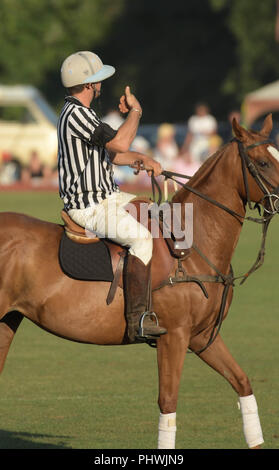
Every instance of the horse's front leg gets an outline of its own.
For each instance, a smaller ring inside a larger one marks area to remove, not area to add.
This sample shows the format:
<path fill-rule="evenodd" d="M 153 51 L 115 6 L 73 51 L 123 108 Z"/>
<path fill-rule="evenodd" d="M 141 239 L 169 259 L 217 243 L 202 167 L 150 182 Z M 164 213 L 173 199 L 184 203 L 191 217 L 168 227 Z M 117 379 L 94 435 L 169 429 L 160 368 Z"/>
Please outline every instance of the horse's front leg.
<path fill-rule="evenodd" d="M 0 321 L 0 374 L 3 370 L 4 366 L 7 355 L 11 344 L 15 334 L 23 318 L 22 314 L 16 311 L 11 311 L 4 316 Z"/>
<path fill-rule="evenodd" d="M 174 332 L 170 332 L 166 335 L 160 338 L 157 343 L 157 352 L 159 375 L 159 394 L 158 403 L 160 410 L 158 438 L 158 449 L 175 449 L 176 425 L 176 411 L 179 385 L 185 357 L 188 345 L 188 339 L 182 329 L 178 329 Z"/>
<path fill-rule="evenodd" d="M 242 414 L 244 435 L 249 449 L 258 448 L 264 442 L 258 413 L 258 409 L 255 397 L 252 390 L 251 385 L 247 376 L 234 359 L 224 343 L 220 335 L 218 335 L 212 345 L 198 356 L 211 367 L 223 376 L 231 385 L 238 395 L 240 408 Z M 191 339 L 190 348 L 194 351 L 204 346 L 204 343 L 201 338 Z"/>

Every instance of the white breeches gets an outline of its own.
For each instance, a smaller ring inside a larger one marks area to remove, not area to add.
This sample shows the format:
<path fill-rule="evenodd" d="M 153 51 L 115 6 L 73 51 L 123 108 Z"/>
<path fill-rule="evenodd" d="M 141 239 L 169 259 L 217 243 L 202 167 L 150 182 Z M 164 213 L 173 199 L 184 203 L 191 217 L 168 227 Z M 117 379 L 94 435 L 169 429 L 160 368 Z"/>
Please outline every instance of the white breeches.
<path fill-rule="evenodd" d="M 99 238 L 107 238 L 129 248 L 129 252 L 140 259 L 145 265 L 149 262 L 152 256 L 153 243 L 152 236 L 148 229 L 140 223 L 130 214 L 124 208 L 130 201 L 136 197 L 135 195 L 123 192 L 115 192 L 100 203 L 83 209 L 71 209 L 67 212 L 74 222 L 83 227 L 88 231 L 88 236 L 92 232 L 96 233 Z"/>

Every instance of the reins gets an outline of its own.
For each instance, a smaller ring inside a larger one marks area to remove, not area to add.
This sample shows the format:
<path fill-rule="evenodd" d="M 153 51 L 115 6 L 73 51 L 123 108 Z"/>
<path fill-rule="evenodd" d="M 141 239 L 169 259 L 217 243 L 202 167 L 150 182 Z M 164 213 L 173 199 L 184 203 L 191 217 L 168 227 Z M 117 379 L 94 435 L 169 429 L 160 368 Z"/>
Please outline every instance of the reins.
<path fill-rule="evenodd" d="M 242 279 L 241 285 L 246 280 L 248 276 L 262 265 L 264 260 L 264 252 L 267 229 L 272 218 L 276 212 L 268 213 L 268 215 L 257 218 L 248 216 L 244 216 L 229 208 L 221 203 L 202 193 L 196 189 L 174 178 L 174 176 L 188 179 L 192 178 L 190 176 L 169 171 L 163 171 L 162 174 L 166 179 L 170 179 L 174 181 L 185 189 L 191 192 L 201 198 L 225 211 L 237 219 L 241 224 L 242 222 L 238 219 L 246 220 L 258 223 L 263 224 L 262 242 L 256 261 L 250 270 L 246 274 L 233 278 L 232 282 L 238 279 Z M 250 209 L 260 209 L 258 202 L 252 208 L 246 171 L 247 168 L 266 196 L 273 196 L 268 191 L 266 187 L 262 182 L 263 177 L 258 171 L 248 155 L 246 151 L 257 146 L 267 144 L 273 142 L 269 140 L 261 141 L 244 148 L 243 143 L 233 138 L 238 143 L 239 153 L 241 158 L 243 175 L 247 199 Z M 193 243 L 193 247 L 200 255 L 216 272 L 220 278 L 227 282 L 227 276 L 221 273 L 199 249 Z M 271 183 L 265 180 L 274 190 L 275 188 Z M 156 180 L 153 176 L 151 180 Z M 263 212 L 266 212 L 265 207 Z M 160 195 L 160 202 L 162 198 Z"/>
<path fill-rule="evenodd" d="M 265 254 L 265 247 L 267 232 L 271 218 L 279 211 L 275 210 L 271 197 L 275 196 L 278 201 L 278 195 L 270 193 L 265 185 L 267 184 L 274 190 L 277 189 L 261 175 L 247 153 L 247 150 L 273 142 L 269 140 L 260 141 L 246 147 L 238 139 L 232 139 L 238 143 L 239 154 L 241 158 L 242 170 L 247 202 L 250 209 L 258 209 L 260 215 L 260 208 L 258 202 L 252 208 L 247 175 L 248 170 L 264 194 L 264 196 L 269 198 L 272 210 L 268 211 L 265 207 L 261 218 L 247 217 L 239 213 L 206 195 L 191 186 L 176 179 L 176 177 L 191 179 L 191 176 L 169 171 L 163 171 L 162 174 L 166 180 L 171 180 L 178 184 L 190 192 L 225 211 L 234 217 L 241 223 L 246 220 L 262 224 L 262 238 L 260 248 L 256 260 L 252 266 L 245 274 L 238 276 L 233 275 L 232 265 L 230 268 L 230 272 L 227 276 L 220 271 L 199 248 L 193 242 L 192 247 L 207 264 L 216 272 L 216 276 L 209 275 L 205 274 L 196 276 L 191 276 L 186 273 L 185 269 L 182 265 L 183 258 L 178 260 L 178 267 L 175 273 L 175 276 L 170 278 L 160 285 L 157 289 L 167 285 L 173 285 L 183 282 L 195 282 L 200 286 L 207 299 L 208 297 L 204 282 L 222 283 L 224 286 L 220 308 L 209 340 L 205 347 L 197 351 L 189 351 L 199 354 L 208 348 L 213 342 L 218 334 L 222 324 L 228 292 L 230 287 L 234 286 L 234 281 L 241 279 L 240 285 L 244 283 L 249 276 L 263 265 Z M 151 175 L 153 198 L 155 202 L 155 187 L 158 192 L 158 205 L 160 205 L 162 200 L 162 191 L 153 174 Z"/>

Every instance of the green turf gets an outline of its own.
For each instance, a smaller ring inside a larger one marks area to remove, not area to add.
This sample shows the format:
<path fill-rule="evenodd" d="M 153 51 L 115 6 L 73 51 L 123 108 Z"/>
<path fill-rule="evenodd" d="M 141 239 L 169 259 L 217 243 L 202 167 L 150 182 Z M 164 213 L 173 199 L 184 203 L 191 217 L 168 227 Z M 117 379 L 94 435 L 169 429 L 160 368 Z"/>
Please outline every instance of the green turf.
<path fill-rule="evenodd" d="M 145 345 L 137 345 L 121 347 L 103 347 L 78 344 L 63 340 L 44 332 L 25 319 L 17 333 L 0 380 L 0 449 L 133 449 L 156 448 L 157 443 L 158 409 L 157 404 L 158 382 L 155 350 Z M 222 335 L 234 356 L 250 378 L 258 403 L 265 441 L 264 449 L 279 449 L 278 413 L 279 375 L 277 370 L 279 361 L 279 347 L 277 337 L 279 327 L 277 270 L 279 219 L 272 222 L 268 236 L 265 265 L 241 287 L 237 285 L 231 310 L 221 330 Z M 177 449 L 245 449 L 240 412 L 237 407 L 237 396 L 224 379 L 193 355 L 186 357 L 181 383 L 177 413 Z M 14 193 L 2 192 L 0 196 L 0 211 L 9 210 L 30 214 L 43 219 L 60 223 L 61 202 L 55 193 Z M 233 262 L 235 273 L 244 273 L 254 260 L 260 243 L 260 226 L 246 221 Z"/>

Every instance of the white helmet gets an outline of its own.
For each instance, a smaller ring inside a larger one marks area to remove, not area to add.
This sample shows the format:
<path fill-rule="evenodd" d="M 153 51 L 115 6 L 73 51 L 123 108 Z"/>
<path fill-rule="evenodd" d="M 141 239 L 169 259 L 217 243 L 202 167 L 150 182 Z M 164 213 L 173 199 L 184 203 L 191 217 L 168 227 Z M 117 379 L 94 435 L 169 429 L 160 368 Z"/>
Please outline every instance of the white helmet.
<path fill-rule="evenodd" d="M 65 88 L 69 88 L 76 85 L 90 83 L 96 83 L 106 79 L 113 75 L 115 72 L 115 68 L 109 65 L 104 65 L 99 57 L 95 54 L 89 51 L 81 51 L 73 54 L 66 58 L 63 63 L 61 69 L 61 77 L 62 83 Z"/>

